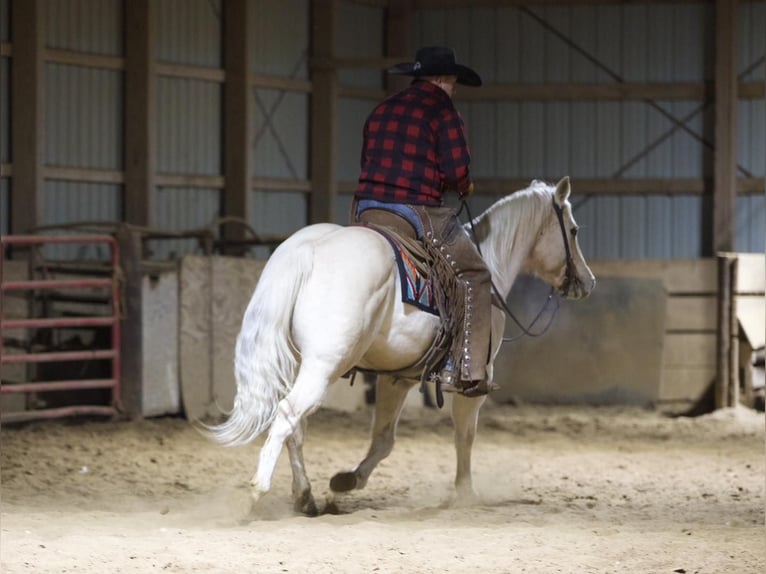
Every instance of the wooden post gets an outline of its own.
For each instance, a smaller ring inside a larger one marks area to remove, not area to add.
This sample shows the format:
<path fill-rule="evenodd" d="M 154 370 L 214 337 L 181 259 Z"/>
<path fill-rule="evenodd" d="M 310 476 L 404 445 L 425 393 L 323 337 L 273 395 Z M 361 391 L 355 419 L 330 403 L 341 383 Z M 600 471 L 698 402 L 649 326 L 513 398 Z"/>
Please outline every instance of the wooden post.
<path fill-rule="evenodd" d="M 13 105 L 11 113 L 13 162 L 10 231 L 12 235 L 29 233 L 42 222 L 42 194 L 44 182 L 43 173 L 45 142 L 45 87 L 44 60 L 43 56 L 45 36 L 44 2 L 40 0 L 12 1 L 11 14 L 13 37 L 12 83 L 11 94 Z"/>
<path fill-rule="evenodd" d="M 714 407 L 718 409 L 730 406 L 730 387 L 732 379 L 732 358 L 733 354 L 732 345 L 733 338 L 732 325 L 736 320 L 736 316 L 732 317 L 734 291 L 732 267 L 735 258 L 724 254 L 717 257 L 718 265 L 718 300 L 717 335 L 716 339 L 717 347 L 716 377 L 714 399 Z"/>
<path fill-rule="evenodd" d="M 223 118 L 224 124 L 224 169 L 225 185 L 221 200 L 223 217 L 239 217 L 245 221 L 249 221 L 249 207 L 250 185 L 252 175 L 250 145 L 251 124 L 249 83 L 251 50 L 248 44 L 248 7 L 251 3 L 247 0 L 227 0 L 223 3 L 224 13 L 224 61 L 225 73 Z M 224 225 L 221 231 L 223 238 L 227 240 L 240 240 L 245 238 L 245 228 L 240 225 Z M 223 252 L 231 254 L 242 254 L 243 247 L 226 246 Z"/>
<path fill-rule="evenodd" d="M 338 0 L 314 0 L 311 4 L 311 40 L 312 54 L 311 77 L 312 81 L 311 110 L 310 166 L 312 187 L 309 204 L 309 223 L 336 222 L 337 170 L 336 166 L 337 158 L 337 73 L 333 66 L 320 63 L 333 61 L 336 19 Z"/>
<path fill-rule="evenodd" d="M 155 18 L 151 0 L 130 0 L 124 3 L 125 25 L 125 147 L 124 154 L 125 186 L 123 200 L 123 219 L 128 223 L 145 226 L 151 225 L 153 218 L 153 200 L 155 184 L 157 142 L 156 125 L 157 113 L 156 80 L 154 72 L 156 44 Z"/>
<path fill-rule="evenodd" d="M 734 250 L 737 164 L 736 156 L 737 100 L 737 69 L 736 54 L 737 10 L 738 0 L 716 0 L 715 27 L 715 132 L 712 253 Z"/>

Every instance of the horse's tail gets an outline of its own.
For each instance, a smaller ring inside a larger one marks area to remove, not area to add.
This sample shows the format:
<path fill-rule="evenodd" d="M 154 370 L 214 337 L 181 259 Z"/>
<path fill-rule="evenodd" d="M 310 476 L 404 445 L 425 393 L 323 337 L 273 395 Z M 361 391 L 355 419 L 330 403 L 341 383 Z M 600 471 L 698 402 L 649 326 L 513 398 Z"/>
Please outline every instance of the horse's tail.
<path fill-rule="evenodd" d="M 291 389 L 295 378 L 298 361 L 297 352 L 291 338 L 291 326 L 292 314 L 297 298 L 313 266 L 313 250 L 309 244 L 291 245 L 292 249 L 277 249 L 264 269 L 245 313 L 235 349 L 235 371 L 237 390 L 233 408 L 227 420 L 219 425 L 205 428 L 210 437 L 227 446 L 242 445 L 250 442 L 270 426 L 276 415 L 279 402 Z"/>

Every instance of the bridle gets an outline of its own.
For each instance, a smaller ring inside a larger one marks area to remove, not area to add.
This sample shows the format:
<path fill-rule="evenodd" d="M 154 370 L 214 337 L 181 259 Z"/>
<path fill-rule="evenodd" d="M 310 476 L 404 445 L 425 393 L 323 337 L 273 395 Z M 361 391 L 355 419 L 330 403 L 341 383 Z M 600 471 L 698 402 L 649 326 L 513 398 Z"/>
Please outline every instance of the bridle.
<path fill-rule="evenodd" d="M 492 289 L 503 310 L 522 331 L 518 336 L 501 338 L 503 343 L 512 342 L 524 336 L 539 337 L 545 334 L 552 324 L 560 305 L 559 297 L 556 296 L 556 288 L 552 286 L 541 309 L 527 327 L 522 324 L 507 305 L 505 298 L 499 291 L 495 284 L 491 281 Z M 563 209 L 555 202 L 555 195 L 552 199 L 552 204 L 557 217 L 564 245 L 566 258 L 564 279 L 560 291 L 566 296 L 575 280 L 576 272 L 574 261 L 564 222 Z M 466 200 L 462 200 L 462 205 L 458 213 L 458 217 L 464 209 L 468 218 L 473 241 L 481 256 L 481 252 L 470 209 Z M 539 332 L 531 331 L 553 300 L 555 307 L 545 327 Z"/>

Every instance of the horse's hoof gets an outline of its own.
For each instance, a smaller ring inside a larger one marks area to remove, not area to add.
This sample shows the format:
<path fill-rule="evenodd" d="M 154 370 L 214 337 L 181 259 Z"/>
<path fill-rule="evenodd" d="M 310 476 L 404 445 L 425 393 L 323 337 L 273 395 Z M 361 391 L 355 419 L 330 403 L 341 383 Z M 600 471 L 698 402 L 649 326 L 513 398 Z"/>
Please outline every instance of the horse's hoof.
<path fill-rule="evenodd" d="M 333 476 L 330 482 L 330 487 L 333 492 L 347 492 L 356 489 L 358 486 L 358 480 L 357 475 L 353 472 L 341 472 Z"/>
<path fill-rule="evenodd" d="M 315 517 L 319 515 L 319 512 L 313 496 L 310 491 L 305 491 L 300 497 L 295 500 L 294 507 L 295 511 L 310 517 Z"/>

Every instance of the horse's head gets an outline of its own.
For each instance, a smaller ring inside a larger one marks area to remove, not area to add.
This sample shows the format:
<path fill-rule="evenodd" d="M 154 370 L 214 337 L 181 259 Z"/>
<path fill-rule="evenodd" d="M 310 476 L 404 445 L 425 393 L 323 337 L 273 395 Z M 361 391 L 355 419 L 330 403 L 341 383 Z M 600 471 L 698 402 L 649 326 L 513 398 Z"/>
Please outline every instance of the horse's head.
<path fill-rule="evenodd" d="M 578 227 L 573 217 L 571 205 L 568 200 L 571 190 L 569 177 L 567 175 L 558 182 L 553 193 L 549 211 L 544 217 L 530 256 L 529 270 L 556 288 L 562 296 L 571 299 L 581 299 L 587 297 L 595 286 L 596 281 L 581 252 L 577 238 Z"/>

